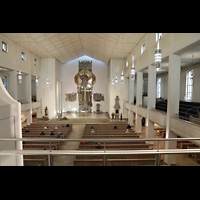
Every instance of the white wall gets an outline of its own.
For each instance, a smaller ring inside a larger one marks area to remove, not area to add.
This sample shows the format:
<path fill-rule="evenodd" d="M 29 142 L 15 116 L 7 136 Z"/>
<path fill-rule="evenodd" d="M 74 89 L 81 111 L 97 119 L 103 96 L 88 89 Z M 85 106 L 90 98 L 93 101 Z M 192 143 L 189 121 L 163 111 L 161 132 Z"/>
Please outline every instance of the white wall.
<path fill-rule="evenodd" d="M 100 102 L 100 110 L 104 112 L 108 112 L 109 107 L 108 90 L 108 65 L 105 63 L 92 58 L 87 56 L 83 56 L 63 64 L 60 71 L 60 79 L 62 82 L 62 109 L 64 112 L 69 111 L 78 111 L 79 107 L 78 96 L 77 97 L 77 101 L 73 102 L 65 101 L 65 94 L 67 93 L 71 93 L 76 92 L 77 94 L 77 86 L 74 81 L 74 77 L 78 72 L 79 61 L 87 60 L 88 61 L 92 61 L 92 71 L 96 77 L 96 82 L 93 87 L 93 93 L 100 93 L 104 94 L 104 101 L 98 102 L 92 101 L 93 106 L 92 107 L 92 111 L 96 111 L 96 104 Z"/>
<path fill-rule="evenodd" d="M 8 47 L 8 52 L 6 53 L 0 50 L 0 66 L 8 68 L 14 70 L 20 70 L 25 73 L 34 75 L 35 76 L 39 74 L 40 70 L 40 58 L 31 52 L 22 47 L 20 47 L 17 44 L 6 37 L 0 34 L 0 42 L 4 41 L 5 42 L 7 43 Z M 26 55 L 26 61 L 22 61 L 19 57 L 21 58 L 21 51 L 23 51 Z M 34 61 L 35 57 L 37 60 L 37 66 L 34 66 Z"/>
<path fill-rule="evenodd" d="M 57 59 L 51 58 L 42 58 L 41 60 L 41 64 L 40 83 L 41 90 L 42 106 L 42 113 L 43 117 L 45 115 L 44 110 L 47 105 L 48 111 L 48 115 L 50 119 L 56 116 L 57 112 L 56 107 L 57 109 L 56 100 L 56 83 L 59 78 L 58 74 L 60 73 L 60 65 L 58 61 L 55 60 Z M 48 77 L 49 81 L 49 85 L 48 87 L 46 83 Z"/>
<path fill-rule="evenodd" d="M 184 98 L 185 94 L 186 80 L 186 72 L 189 70 L 193 69 L 194 71 L 193 91 L 193 96 L 192 101 L 195 102 L 200 102 L 200 92 L 199 88 L 200 72 L 200 64 L 195 64 L 195 65 L 188 67 L 181 68 L 180 83 L 180 99 L 181 101 L 185 101 Z M 158 77 L 161 77 L 161 97 L 167 99 L 168 87 L 168 73 L 162 73 L 164 74 L 159 74 Z"/>
<path fill-rule="evenodd" d="M 200 88 L 199 90 L 200 83 L 199 85 L 200 77 L 200 63 L 198 64 L 196 64 L 192 66 L 183 68 L 181 71 L 181 79 L 180 86 L 181 84 L 180 89 L 180 100 L 184 101 L 185 92 L 186 82 L 186 74 L 188 70 L 192 70 L 193 68 L 194 72 L 193 87 L 193 92 L 192 101 L 195 102 L 200 102 Z"/>
<path fill-rule="evenodd" d="M 121 84 L 121 77 L 122 69 L 124 74 L 125 70 L 124 68 L 125 66 L 125 60 L 123 59 L 111 59 L 110 62 L 110 85 L 109 83 L 110 91 L 110 103 L 109 114 L 112 114 L 110 113 L 115 112 L 114 106 L 115 104 L 115 100 L 116 96 L 119 96 L 120 102 L 120 110 L 119 112 L 120 114 L 124 112 L 123 105 L 123 100 L 126 100 L 127 96 L 125 92 L 125 90 L 128 90 L 128 81 L 124 81 L 126 82 L 123 84 Z M 115 83 L 114 86 L 111 86 L 111 84 L 112 78 L 115 82 L 116 75 L 118 79 L 118 83 L 116 87 Z"/>
<path fill-rule="evenodd" d="M 148 66 L 154 63 L 154 55 L 156 47 L 156 40 L 155 42 L 156 37 L 156 33 L 146 33 L 144 36 L 138 43 L 125 59 L 130 61 L 129 62 L 129 68 L 131 67 L 132 63 L 132 55 L 134 52 L 135 56 L 135 66 L 136 72 L 144 69 Z M 162 55 L 163 59 L 173 53 L 175 53 L 179 52 L 184 49 L 190 47 L 196 43 L 200 43 L 200 33 L 162 33 L 162 38 L 159 43 L 160 43 L 160 47 L 162 50 Z M 142 56 L 141 54 L 141 46 L 144 42 L 145 44 L 145 52 Z"/>

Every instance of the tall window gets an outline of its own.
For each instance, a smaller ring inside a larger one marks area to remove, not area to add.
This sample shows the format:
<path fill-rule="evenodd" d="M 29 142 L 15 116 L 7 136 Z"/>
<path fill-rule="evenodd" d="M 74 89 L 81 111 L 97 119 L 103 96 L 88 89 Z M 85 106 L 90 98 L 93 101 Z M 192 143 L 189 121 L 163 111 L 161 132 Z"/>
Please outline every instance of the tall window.
<path fill-rule="evenodd" d="M 162 37 L 162 33 L 156 33 L 156 41 L 157 43 L 159 38 L 159 41 Z"/>
<path fill-rule="evenodd" d="M 193 86 L 193 78 L 194 74 L 193 70 L 189 70 L 188 72 L 187 70 L 186 77 L 186 86 L 185 95 L 185 99 L 186 101 L 190 101 L 192 100 Z"/>
<path fill-rule="evenodd" d="M 141 46 L 141 55 L 144 54 L 145 50 L 145 44 L 144 42 Z"/>
<path fill-rule="evenodd" d="M 161 96 L 161 80 L 160 76 L 157 80 L 157 98 L 160 98 Z"/>
<path fill-rule="evenodd" d="M 21 58 L 24 62 L 26 58 L 25 56 L 25 53 L 23 52 L 21 52 Z"/>
<path fill-rule="evenodd" d="M 7 91 L 7 76 L 3 76 L 2 80 L 3 84 Z"/>
<path fill-rule="evenodd" d="M 34 66 L 37 66 L 37 59 L 34 59 Z"/>
<path fill-rule="evenodd" d="M 2 50 L 3 52 L 7 52 L 7 44 L 6 43 L 2 41 Z"/>
<path fill-rule="evenodd" d="M 128 67 L 128 60 L 126 60 L 126 67 Z"/>

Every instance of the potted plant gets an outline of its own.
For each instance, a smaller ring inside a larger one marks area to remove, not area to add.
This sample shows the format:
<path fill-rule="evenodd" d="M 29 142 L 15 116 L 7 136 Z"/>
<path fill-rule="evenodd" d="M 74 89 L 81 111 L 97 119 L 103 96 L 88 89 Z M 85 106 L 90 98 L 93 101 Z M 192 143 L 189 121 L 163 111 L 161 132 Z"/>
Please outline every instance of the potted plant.
<path fill-rule="evenodd" d="M 114 115 L 115 115 L 113 111 L 112 113 L 111 116 L 112 114 L 112 119 L 114 119 Z"/>
<path fill-rule="evenodd" d="M 67 120 L 67 117 L 65 116 L 61 119 L 66 120 Z"/>

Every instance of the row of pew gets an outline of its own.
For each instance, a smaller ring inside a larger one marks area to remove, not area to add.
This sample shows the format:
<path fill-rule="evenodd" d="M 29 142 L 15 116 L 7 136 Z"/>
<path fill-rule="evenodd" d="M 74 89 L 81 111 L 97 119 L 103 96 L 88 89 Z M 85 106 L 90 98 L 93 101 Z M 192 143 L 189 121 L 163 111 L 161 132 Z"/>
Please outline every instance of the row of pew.
<path fill-rule="evenodd" d="M 49 123 L 33 123 L 22 129 L 22 137 L 25 138 L 36 138 L 40 139 L 43 138 L 67 138 L 70 133 L 72 129 L 72 125 L 51 123 L 47 122 Z M 27 142 L 23 142 L 23 150 L 58 150 L 62 144 L 62 142 L 61 141 L 57 142 L 46 142 L 29 141 L 25 141 Z M 47 155 L 24 155 L 24 166 L 47 166 L 48 162 Z"/>
<path fill-rule="evenodd" d="M 123 139 L 140 139 L 140 134 L 135 133 L 131 128 L 127 134 L 127 124 L 86 124 L 83 134 L 82 139 L 118 139 L 116 138 Z M 81 142 L 79 146 L 78 150 L 87 150 L 91 151 L 108 150 L 148 150 L 153 149 L 152 145 L 148 144 L 144 141 L 128 141 L 112 142 L 112 141 L 104 143 L 105 142 L 89 142 Z M 155 166 L 155 155 L 106 155 L 106 166 Z M 80 155 L 75 157 L 74 166 L 103 166 L 104 159 L 102 155 L 95 155 L 97 156 L 91 155 Z M 118 127 L 115 130 L 114 126 Z M 161 161 L 161 165 L 164 163 Z"/>
<path fill-rule="evenodd" d="M 200 149 L 200 146 L 197 145 L 189 141 L 178 141 L 177 144 L 177 148 L 180 149 Z M 193 160 L 199 164 L 200 164 L 200 154 L 198 153 L 191 153 L 193 154 L 188 154 L 189 157 L 193 159 L 195 159 Z M 179 136 L 177 136 L 177 138 L 182 138 Z"/>

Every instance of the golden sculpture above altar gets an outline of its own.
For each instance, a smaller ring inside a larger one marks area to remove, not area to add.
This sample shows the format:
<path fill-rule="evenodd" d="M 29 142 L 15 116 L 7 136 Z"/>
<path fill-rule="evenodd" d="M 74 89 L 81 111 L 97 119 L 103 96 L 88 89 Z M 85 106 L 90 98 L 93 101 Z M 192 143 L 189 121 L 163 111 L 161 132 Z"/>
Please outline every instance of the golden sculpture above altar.
<path fill-rule="evenodd" d="M 92 93 L 93 85 L 94 85 L 96 81 L 96 77 L 92 72 L 92 61 L 79 61 L 79 72 L 75 75 L 74 80 L 77 85 L 77 90 L 79 102 L 79 110 L 82 111 L 91 111 L 92 101 Z"/>

